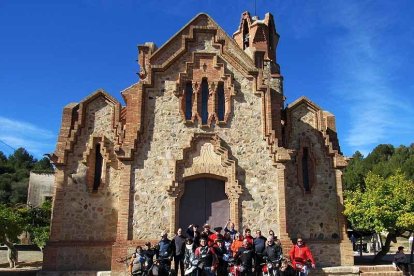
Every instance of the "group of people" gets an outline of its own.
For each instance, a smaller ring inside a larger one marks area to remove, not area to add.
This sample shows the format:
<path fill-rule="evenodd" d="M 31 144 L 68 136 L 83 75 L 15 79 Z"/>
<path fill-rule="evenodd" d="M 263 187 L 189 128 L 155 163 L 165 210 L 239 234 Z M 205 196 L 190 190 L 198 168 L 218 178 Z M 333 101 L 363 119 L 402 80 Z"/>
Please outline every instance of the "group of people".
<path fill-rule="evenodd" d="M 153 248 L 147 242 L 145 250 L 138 246 L 136 251 L 131 258 L 130 269 L 131 274 L 138 269 L 142 268 L 142 262 L 147 261 L 147 267 L 151 267 L 155 255 L 157 260 L 164 260 L 166 270 L 171 267 L 171 261 L 174 260 L 174 271 L 180 271 L 182 276 L 192 268 L 206 276 L 219 275 L 217 276 L 228 275 L 229 266 L 237 265 L 243 268 L 240 275 L 262 275 L 262 266 L 267 263 L 272 263 L 274 268 L 277 267 L 277 274 L 281 276 L 286 275 L 294 275 L 296 271 L 307 275 L 307 266 L 315 267 L 315 262 L 310 251 L 301 238 L 297 238 L 297 243 L 293 246 L 289 253 L 289 259 L 283 259 L 282 245 L 271 229 L 267 238 L 263 236 L 260 230 L 255 230 L 255 237 L 252 236 L 250 229 L 246 229 L 240 234 L 235 228 L 234 224 L 230 221 L 223 227 L 215 227 L 213 232 L 209 224 L 204 225 L 201 232 L 198 225 L 193 224 L 188 227 L 185 235 L 180 227 L 176 234 L 171 240 L 167 238 L 167 233 L 163 231 L 160 242 Z"/>

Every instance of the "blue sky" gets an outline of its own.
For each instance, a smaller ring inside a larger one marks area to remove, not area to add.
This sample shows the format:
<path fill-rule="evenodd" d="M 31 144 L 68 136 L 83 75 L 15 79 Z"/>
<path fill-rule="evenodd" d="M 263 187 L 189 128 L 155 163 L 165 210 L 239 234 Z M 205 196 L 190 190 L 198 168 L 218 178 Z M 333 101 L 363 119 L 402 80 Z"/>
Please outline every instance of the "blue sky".
<path fill-rule="evenodd" d="M 0 150 L 7 154 L 13 153 L 12 148 L 24 147 L 37 158 L 54 151 L 63 107 L 70 102 L 78 102 L 97 89 L 102 88 L 121 101 L 120 91 L 137 81 L 137 45 L 151 40 L 160 46 L 199 12 L 206 12 L 231 35 L 239 24 L 241 12 L 248 10 L 254 15 L 254 1 L 198 0 L 142 0 L 26 1 L 0 0 Z M 351 156 L 357 149 L 367 155 L 377 144 L 384 143 L 409 145 L 414 142 L 414 22 L 414 0 L 387 1 L 383 0 L 368 1 L 360 0 L 291 0 L 287 1 L 257 0 L 257 15 L 262 18 L 266 12 L 271 12 L 275 17 L 277 31 L 281 36 L 277 53 L 278 59 L 284 79 L 284 91 L 288 104 L 304 95 L 336 116 L 337 128 L 343 154 Z"/>

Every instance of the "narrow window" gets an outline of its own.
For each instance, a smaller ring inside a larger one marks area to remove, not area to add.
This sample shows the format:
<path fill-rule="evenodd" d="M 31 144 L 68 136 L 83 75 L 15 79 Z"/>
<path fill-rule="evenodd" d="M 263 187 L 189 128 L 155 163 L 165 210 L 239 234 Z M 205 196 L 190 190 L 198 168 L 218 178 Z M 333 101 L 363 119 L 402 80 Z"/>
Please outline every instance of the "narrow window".
<path fill-rule="evenodd" d="M 217 112 L 218 120 L 220 121 L 224 121 L 225 109 L 225 101 L 224 88 L 224 84 L 223 82 L 219 82 L 218 84 L 217 93 Z"/>
<path fill-rule="evenodd" d="M 255 66 L 260 69 L 263 69 L 264 65 L 264 52 L 255 52 Z"/>
<path fill-rule="evenodd" d="M 201 95 L 201 111 L 202 125 L 206 125 L 207 124 L 208 116 L 208 106 L 209 90 L 208 83 L 206 78 L 203 78 L 201 85 L 201 90 L 202 88 Z"/>
<path fill-rule="evenodd" d="M 270 22 L 269 29 L 268 44 L 269 42 L 269 50 L 270 52 L 274 49 L 273 48 L 274 31 L 272 22 Z"/>
<path fill-rule="evenodd" d="M 310 184 L 309 165 L 310 165 L 309 158 L 309 152 L 307 147 L 304 147 L 303 149 L 302 160 L 302 175 L 303 185 L 305 192 L 310 192 Z"/>
<path fill-rule="evenodd" d="M 185 94 L 185 116 L 186 120 L 191 120 L 192 116 L 192 100 L 193 96 L 192 85 L 191 81 L 186 83 Z"/>
<path fill-rule="evenodd" d="M 96 145 L 95 154 L 95 164 L 93 188 L 93 191 L 97 191 L 101 183 L 102 170 L 103 158 L 103 157 L 100 151 L 100 144 L 98 144 Z"/>
<path fill-rule="evenodd" d="M 243 29 L 243 50 L 249 47 L 249 31 L 248 24 L 247 20 L 244 20 Z"/>

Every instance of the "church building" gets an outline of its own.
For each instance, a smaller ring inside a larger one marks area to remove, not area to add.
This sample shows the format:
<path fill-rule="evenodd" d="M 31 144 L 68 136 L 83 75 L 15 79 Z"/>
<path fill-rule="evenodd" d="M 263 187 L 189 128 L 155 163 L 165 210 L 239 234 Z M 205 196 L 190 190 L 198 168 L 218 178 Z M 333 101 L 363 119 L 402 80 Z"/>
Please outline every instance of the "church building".
<path fill-rule="evenodd" d="M 111 271 L 113 275 L 125 275 L 126 265 L 118 261 L 131 253 L 137 245 L 159 241 L 161 231 L 167 231 L 171 238 L 179 227 L 185 230 L 191 224 L 224 226 L 230 219 L 239 231 L 261 229 L 264 235 L 273 230 L 281 241 L 285 255 L 297 237 L 302 237 L 310 247 L 319 267 L 353 265 L 353 252 L 346 234 L 345 220 L 343 216 L 342 173 L 348 162 L 340 150 L 335 125 L 335 117 L 304 96 L 286 105 L 281 72 L 276 53 L 279 40 L 273 16 L 268 12 L 262 20 L 244 11 L 238 28 L 231 38 L 208 14 L 198 14 L 161 47 L 149 42 L 138 46 L 139 80 L 121 92 L 125 106 L 103 90 L 96 91 L 78 103 L 71 103 L 64 107 L 61 127 L 56 148 L 51 158 L 56 167 L 52 222 L 50 239 L 44 251 L 44 271 Z"/>

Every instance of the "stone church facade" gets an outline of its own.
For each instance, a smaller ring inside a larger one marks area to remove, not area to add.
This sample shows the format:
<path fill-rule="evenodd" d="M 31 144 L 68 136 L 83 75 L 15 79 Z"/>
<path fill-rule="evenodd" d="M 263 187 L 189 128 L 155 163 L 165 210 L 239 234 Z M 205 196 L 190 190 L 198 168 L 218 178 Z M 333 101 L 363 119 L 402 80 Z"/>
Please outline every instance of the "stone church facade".
<path fill-rule="evenodd" d="M 346 235 L 345 221 L 342 215 L 342 171 L 348 163 L 340 151 L 336 133 L 334 116 L 303 96 L 285 107 L 283 80 L 276 57 L 276 49 L 279 37 L 276 31 L 273 16 L 268 13 L 262 21 L 246 12 L 232 38 L 208 14 L 199 14 L 161 47 L 148 43 L 139 46 L 139 81 L 122 91 L 125 106 L 101 89 L 78 103 L 69 104 L 64 108 L 62 122 L 57 144 L 52 160 L 56 167 L 56 186 L 50 239 L 44 251 L 44 270 L 111 270 L 113 275 L 125 273 L 126 267 L 116 259 L 125 257 L 137 246 L 149 240 L 157 241 L 161 230 L 167 230 L 171 235 L 180 227 L 186 227 L 191 223 L 209 223 L 215 226 L 221 226 L 230 219 L 239 230 L 260 228 L 264 234 L 271 228 L 281 240 L 286 254 L 295 238 L 300 235 L 310 245 L 319 266 L 353 265 L 352 249 Z"/>

